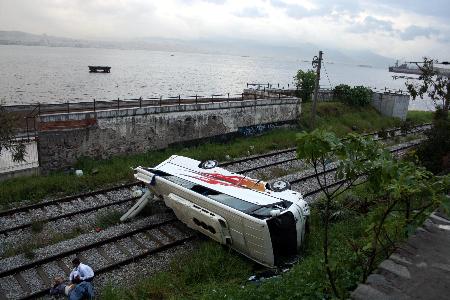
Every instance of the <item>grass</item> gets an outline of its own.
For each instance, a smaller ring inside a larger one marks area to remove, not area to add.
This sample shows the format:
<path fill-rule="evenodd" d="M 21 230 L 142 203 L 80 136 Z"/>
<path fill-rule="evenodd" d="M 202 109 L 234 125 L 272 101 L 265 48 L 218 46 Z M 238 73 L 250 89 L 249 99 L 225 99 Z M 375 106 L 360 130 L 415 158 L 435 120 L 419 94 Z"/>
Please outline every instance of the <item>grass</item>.
<path fill-rule="evenodd" d="M 354 132 L 359 133 L 376 131 L 384 127 L 385 128 L 396 127 L 400 125 L 401 121 L 400 119 L 383 116 L 377 113 L 375 109 L 369 106 L 365 107 L 351 107 L 340 102 L 322 102 L 317 104 L 316 127 L 334 131 L 337 135 L 342 136 L 348 133 Z M 311 117 L 311 103 L 305 103 L 302 108 L 302 116 L 300 122 L 300 126 L 304 129 L 309 129 L 309 124 Z"/>
<path fill-rule="evenodd" d="M 183 255 L 172 261 L 168 271 L 157 273 L 150 278 L 144 280 L 133 289 L 129 288 L 118 288 L 117 286 L 109 285 L 101 293 L 101 299 L 166 299 L 173 298 L 177 299 L 186 298 L 195 298 L 199 295 L 204 293 L 208 286 L 215 286 L 219 283 L 222 285 L 238 286 L 244 282 L 249 274 L 251 274 L 252 264 L 242 257 L 214 242 L 209 241 L 201 243 L 196 251 L 190 255 Z"/>
<path fill-rule="evenodd" d="M 411 120 L 413 123 L 418 124 L 428 123 L 432 122 L 434 112 L 428 111 L 408 111 L 407 118 L 407 120 Z"/>
<path fill-rule="evenodd" d="M 224 160 L 228 157 L 234 158 L 251 154 L 264 153 L 273 150 L 286 148 L 295 146 L 295 135 L 300 130 L 308 130 L 308 123 L 310 119 L 311 103 L 303 103 L 302 112 L 299 123 L 300 129 L 277 129 L 259 136 L 242 138 L 236 138 L 229 142 L 223 143 L 205 143 L 195 147 L 184 148 L 180 147 L 171 147 L 158 151 L 150 151 L 142 154 L 118 156 L 110 159 L 100 160 L 85 158 L 79 160 L 75 167 L 83 170 L 85 175 L 80 177 L 62 172 L 57 172 L 44 176 L 25 177 L 12 179 L 0 182 L 0 209 L 5 209 L 12 206 L 21 201 L 36 202 L 49 197 L 53 198 L 81 193 L 127 182 L 133 181 L 131 167 L 141 166 L 153 166 L 166 159 L 171 155 L 176 154 L 191 157 L 199 160 L 210 159 Z M 368 132 L 400 125 L 399 119 L 382 116 L 370 107 L 357 108 L 351 107 L 339 102 L 324 102 L 318 104 L 317 113 L 317 123 L 318 127 L 330 129 L 340 135 L 350 132 Z M 427 112 L 414 112 L 407 116 L 416 124 L 430 119 L 431 113 Z"/>
<path fill-rule="evenodd" d="M 293 268 L 279 277 L 270 279 L 259 284 L 248 283 L 247 278 L 259 270 L 257 266 L 242 256 L 219 245 L 210 241 L 202 243 L 199 248 L 190 255 L 174 259 L 169 270 L 158 273 L 151 277 L 142 280 L 134 287 L 121 287 L 109 285 L 102 290 L 100 299 L 267 299 L 322 299 L 331 296 L 330 288 L 322 264 L 322 228 L 317 211 L 313 215 L 310 234 L 305 254 Z M 338 285 L 343 294 L 347 297 L 349 292 L 355 288 L 362 275 L 362 271 L 354 253 L 348 243 L 342 241 L 354 240 L 363 235 L 367 220 L 361 217 L 353 217 L 334 224 L 331 229 L 332 243 L 332 257 L 336 264 L 338 279 Z"/>
<path fill-rule="evenodd" d="M 37 233 L 42 232 L 43 229 L 45 225 L 45 222 L 41 220 L 33 220 L 31 223 L 31 229 L 33 233 Z"/>
<path fill-rule="evenodd" d="M 380 115 L 372 106 L 360 107 L 352 107 L 340 102 L 320 102 L 317 106 L 316 124 L 318 128 L 322 128 L 334 132 L 340 136 L 353 132 L 360 133 L 377 131 L 385 127 L 385 129 L 400 126 L 402 122 L 400 119 Z M 407 119 L 411 121 L 414 125 L 431 122 L 432 116 L 432 112 L 413 111 L 408 113 Z M 302 105 L 302 114 L 299 122 L 302 129 L 308 130 L 311 117 L 311 107 L 312 103 L 309 102 Z"/>
<path fill-rule="evenodd" d="M 105 160 L 99 160 L 84 158 L 77 163 L 76 168 L 83 169 L 85 176 L 79 177 L 62 172 L 55 172 L 46 176 L 21 177 L 0 182 L 0 206 L 4 209 L 24 200 L 31 202 L 36 202 L 46 197 L 55 197 L 72 194 L 76 194 L 125 182 L 133 181 L 131 167 L 141 166 L 153 166 L 166 159 L 171 155 L 175 154 L 188 156 L 199 160 L 210 159 L 225 160 L 227 155 L 232 158 L 250 154 L 262 153 L 277 149 L 295 146 L 295 137 L 296 131 L 291 129 L 278 129 L 257 137 L 237 138 L 227 143 L 205 143 L 195 147 L 186 148 L 176 147 L 170 147 L 164 150 L 156 151 L 133 155 L 120 156 Z"/>
<path fill-rule="evenodd" d="M 78 227 L 68 232 L 57 232 L 50 234 L 46 233 L 44 237 L 41 235 L 35 235 L 30 239 L 21 244 L 7 245 L 6 244 L 5 251 L 1 257 L 5 258 L 22 254 L 27 258 L 31 259 L 35 257 L 34 251 L 45 246 L 51 245 L 66 240 L 71 239 L 86 231 Z"/>
<path fill-rule="evenodd" d="M 98 228 L 104 229 L 119 223 L 120 221 L 120 217 L 124 214 L 120 212 L 115 210 L 113 210 L 108 212 L 101 214 L 96 218 L 95 222 L 95 226 Z"/>
<path fill-rule="evenodd" d="M 321 205 L 315 204 L 311 212 L 311 226 L 306 247 L 299 261 L 288 271 L 278 276 L 256 283 L 247 281 L 249 277 L 265 270 L 249 260 L 217 243 L 210 241 L 200 243 L 199 248 L 188 255 L 184 254 L 172 261 L 169 269 L 141 279 L 133 286 L 108 285 L 101 290 L 100 299 L 256 299 L 329 299 L 334 298 L 323 264 L 322 240 L 324 227 L 320 215 Z M 375 196 L 367 193 L 367 187 L 362 185 L 340 196 L 343 205 L 350 197 L 352 202 L 361 206 L 354 206 L 350 209 L 339 209 L 342 213 L 337 215 L 330 227 L 330 260 L 339 294 L 343 298 L 348 298 L 362 278 L 363 272 L 362 261 L 366 259 L 362 254 L 364 247 L 373 237 L 367 233 L 372 221 L 367 206 L 374 203 Z M 401 228 L 403 216 L 396 216 L 394 220 L 398 226 L 393 226 L 390 230 L 390 237 L 399 242 L 407 238 Z M 380 262 L 390 254 L 390 251 L 377 255 L 376 262 Z M 427 213 L 415 224 L 422 224 Z"/>

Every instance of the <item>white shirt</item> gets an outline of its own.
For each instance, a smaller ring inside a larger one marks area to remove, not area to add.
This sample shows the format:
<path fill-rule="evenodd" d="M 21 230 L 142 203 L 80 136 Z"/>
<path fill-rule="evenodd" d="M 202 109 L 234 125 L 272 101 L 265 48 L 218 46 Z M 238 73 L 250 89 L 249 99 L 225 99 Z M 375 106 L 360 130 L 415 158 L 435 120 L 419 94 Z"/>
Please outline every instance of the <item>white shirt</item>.
<path fill-rule="evenodd" d="M 70 273 L 69 280 L 71 281 L 78 275 L 79 275 L 81 280 L 85 280 L 94 277 L 94 272 L 92 268 L 87 265 L 81 263 L 77 266 L 79 267 L 74 268 L 72 272 Z"/>

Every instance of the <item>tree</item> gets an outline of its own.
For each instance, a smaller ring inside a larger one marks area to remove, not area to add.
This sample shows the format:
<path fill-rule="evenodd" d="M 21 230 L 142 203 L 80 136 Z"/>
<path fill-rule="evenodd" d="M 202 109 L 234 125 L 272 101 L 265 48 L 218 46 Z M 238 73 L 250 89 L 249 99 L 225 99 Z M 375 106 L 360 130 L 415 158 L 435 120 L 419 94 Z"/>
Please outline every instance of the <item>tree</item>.
<path fill-rule="evenodd" d="M 0 155 L 4 150 L 11 152 L 13 160 L 14 162 L 24 161 L 24 157 L 26 154 L 26 148 L 24 143 L 15 140 L 15 129 L 14 131 L 15 118 L 9 113 L 5 109 L 1 104 L 0 106 Z"/>
<path fill-rule="evenodd" d="M 404 238 L 431 211 L 440 205 L 448 212 L 450 205 L 450 198 L 446 197 L 449 191 L 450 181 L 450 175 L 444 176 L 433 176 L 429 171 L 410 162 L 395 159 L 389 152 L 382 149 L 379 143 L 368 137 L 352 134 L 342 139 L 336 137 L 334 133 L 318 129 L 308 133 L 304 132 L 297 136 L 298 147 L 297 152 L 298 158 L 303 159 L 313 168 L 316 180 L 325 197 L 320 205 L 323 230 L 322 246 L 323 250 L 323 264 L 332 290 L 335 297 L 339 298 L 345 296 L 339 288 L 339 272 L 337 258 L 332 262 L 332 243 L 330 233 L 331 225 L 336 216 L 343 215 L 339 210 L 360 207 L 363 211 L 353 210 L 370 221 L 365 231 L 366 235 L 361 239 L 347 241 L 355 251 L 358 262 L 363 271 L 362 276 L 363 282 L 376 266 L 379 261 L 389 256 L 397 241 Z M 350 189 L 364 183 L 364 196 L 371 195 L 370 200 L 353 199 L 341 201 L 338 197 Z M 330 167 L 331 161 L 337 168 L 333 182 L 330 182 L 330 174 L 326 172 Z"/>
<path fill-rule="evenodd" d="M 450 96 L 450 82 L 447 76 L 442 75 L 434 69 L 433 64 L 437 62 L 425 57 L 423 64 L 417 64 L 422 72 L 417 82 L 407 82 L 406 86 L 413 100 L 418 97 L 423 98 L 426 94 L 433 100 L 436 110 L 433 123 L 433 128 L 426 133 L 427 139 L 419 148 L 417 153 L 423 165 L 433 172 L 437 173 L 450 168 L 450 122 L 449 118 Z"/>
<path fill-rule="evenodd" d="M 366 280 L 369 275 L 380 261 L 388 257 L 396 245 L 396 241 L 405 237 L 414 232 L 415 227 L 419 225 L 430 212 L 442 205 L 443 210 L 448 210 L 448 200 L 445 195 L 448 191 L 450 176 L 434 176 L 424 168 L 408 161 L 394 159 L 390 156 L 388 159 L 376 161 L 367 177 L 366 191 L 376 196 L 372 208 L 366 217 L 370 222 L 366 230 L 367 238 L 361 252 L 363 259 L 361 264 L 364 269 L 362 281 Z"/>
<path fill-rule="evenodd" d="M 316 74 L 313 70 L 304 71 L 302 70 L 298 70 L 296 76 L 294 76 L 294 80 L 298 90 L 299 90 L 299 95 L 302 99 L 304 101 L 310 101 L 312 93 L 314 90 Z"/>
<path fill-rule="evenodd" d="M 362 175 L 367 174 L 370 170 L 372 163 L 376 158 L 383 157 L 383 151 L 373 139 L 352 134 L 345 139 L 339 139 L 334 133 L 325 131 L 320 129 L 316 129 L 310 133 L 303 132 L 297 136 L 298 147 L 297 148 L 297 155 L 299 159 L 304 159 L 314 170 L 315 177 L 317 182 L 325 196 L 325 201 L 322 213 L 322 217 L 324 229 L 322 246 L 323 250 L 325 270 L 333 293 L 336 297 L 341 297 L 336 284 L 335 275 L 330 258 L 330 244 L 329 229 L 333 214 L 332 208 L 336 206 L 335 199 L 349 189 L 359 184 L 358 181 Z M 329 169 L 329 163 L 337 159 L 337 171 L 335 176 L 338 181 L 337 186 L 329 186 L 329 174 L 325 171 Z"/>
<path fill-rule="evenodd" d="M 422 64 L 416 63 L 422 73 L 416 82 L 406 82 L 407 89 L 414 101 L 418 96 L 423 100 L 424 95 L 428 95 L 433 101 L 437 109 L 439 107 L 442 109 L 444 118 L 448 118 L 448 113 L 450 105 L 450 82 L 447 76 L 442 75 L 433 68 L 433 64 L 438 62 L 424 56 L 424 60 Z"/>

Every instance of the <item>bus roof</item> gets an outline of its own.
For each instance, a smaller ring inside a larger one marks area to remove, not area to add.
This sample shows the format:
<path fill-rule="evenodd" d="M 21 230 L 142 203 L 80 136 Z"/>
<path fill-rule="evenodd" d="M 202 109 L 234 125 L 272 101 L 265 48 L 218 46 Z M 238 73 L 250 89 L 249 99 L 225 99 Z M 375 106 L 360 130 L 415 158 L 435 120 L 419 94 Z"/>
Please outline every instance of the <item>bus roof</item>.
<path fill-rule="evenodd" d="M 154 168 L 155 170 L 159 170 L 172 175 L 217 191 L 255 204 L 264 206 L 273 204 L 284 200 L 293 201 L 298 200 L 298 193 L 291 190 L 287 190 L 283 192 L 276 192 L 266 189 L 266 182 L 249 178 L 243 175 L 234 173 L 219 167 L 208 169 L 199 168 L 200 161 L 185 157 L 174 155 Z"/>

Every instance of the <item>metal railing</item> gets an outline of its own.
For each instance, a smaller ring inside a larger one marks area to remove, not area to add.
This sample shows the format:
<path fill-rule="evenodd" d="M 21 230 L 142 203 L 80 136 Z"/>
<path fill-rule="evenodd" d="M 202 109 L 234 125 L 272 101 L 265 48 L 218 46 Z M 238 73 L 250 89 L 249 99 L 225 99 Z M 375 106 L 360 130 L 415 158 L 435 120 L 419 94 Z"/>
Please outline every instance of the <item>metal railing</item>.
<path fill-rule="evenodd" d="M 295 83 L 279 84 L 281 83 L 273 83 L 268 82 L 268 83 L 246 83 L 247 88 L 253 88 L 258 91 L 274 91 L 274 90 L 282 92 L 291 91 L 295 90 L 300 91 L 300 90 Z M 396 94 L 400 94 L 409 95 L 408 91 L 400 89 L 389 87 L 380 88 L 378 87 L 374 87 L 366 86 L 374 92 L 381 93 Z M 334 88 L 334 86 L 320 84 L 320 91 L 332 91 Z"/>
<path fill-rule="evenodd" d="M 236 94 L 225 93 L 223 94 L 214 94 L 207 96 L 197 94 L 184 96 L 181 95 L 165 97 L 157 97 L 122 99 L 118 98 L 114 100 L 98 100 L 94 99 L 90 101 L 55 103 L 39 103 L 34 105 L 30 105 L 28 109 L 29 112 L 26 117 L 26 123 L 27 131 L 31 138 L 36 128 L 36 116 L 43 114 L 85 112 L 94 112 L 102 110 L 109 110 L 113 109 L 117 110 L 129 108 L 140 108 L 153 106 L 185 105 L 190 104 L 198 104 L 237 101 L 252 100 L 272 98 L 285 98 L 286 96 L 280 91 L 276 96 L 272 95 L 265 95 L 255 92 L 247 92 Z M 26 108 L 21 107 L 24 111 Z"/>

